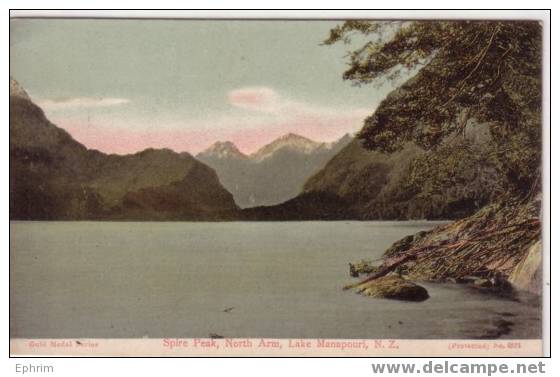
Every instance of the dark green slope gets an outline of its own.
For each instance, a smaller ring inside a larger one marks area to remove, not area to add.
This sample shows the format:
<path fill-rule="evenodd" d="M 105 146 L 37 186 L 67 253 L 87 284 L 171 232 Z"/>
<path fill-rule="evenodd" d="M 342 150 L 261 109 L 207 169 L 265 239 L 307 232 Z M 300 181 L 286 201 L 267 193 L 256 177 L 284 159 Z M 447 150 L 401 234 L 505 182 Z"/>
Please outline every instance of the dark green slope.
<path fill-rule="evenodd" d="M 176 219 L 209 220 L 231 218 L 237 210 L 231 194 L 222 187 L 214 171 L 188 154 L 164 150 L 149 149 L 135 154 L 123 156 L 106 154 L 86 148 L 71 137 L 68 133 L 49 122 L 41 109 L 25 96 L 10 92 L 10 218 L 24 220 L 128 219 L 133 220 L 161 220 Z"/>
<path fill-rule="evenodd" d="M 321 171 L 308 180 L 304 188 L 304 194 L 327 193 L 338 197 L 350 206 L 349 210 L 361 219 L 449 219 L 467 216 L 487 204 L 498 181 L 495 170 L 490 166 L 485 166 L 481 160 L 488 150 L 485 138 L 472 132 L 463 138 L 447 141 L 442 148 L 435 151 L 422 151 L 419 147 L 409 144 L 400 151 L 389 154 L 366 150 L 358 140 L 354 141 L 333 158 Z M 434 171 L 441 175 L 441 179 L 434 179 L 432 173 L 425 179 L 421 169 Z M 472 153 L 478 153 L 477 159 L 473 157 Z"/>

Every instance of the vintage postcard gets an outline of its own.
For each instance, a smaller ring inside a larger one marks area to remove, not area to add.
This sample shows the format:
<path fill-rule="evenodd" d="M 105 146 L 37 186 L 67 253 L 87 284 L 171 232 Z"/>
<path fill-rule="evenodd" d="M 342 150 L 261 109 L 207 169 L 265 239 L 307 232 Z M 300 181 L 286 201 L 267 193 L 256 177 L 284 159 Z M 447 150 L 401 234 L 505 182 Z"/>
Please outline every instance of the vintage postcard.
<path fill-rule="evenodd" d="M 533 19 L 415 19 L 413 12 L 402 18 L 303 19 L 89 18 L 12 18 L 10 24 L 10 351 L 12 355 L 93 356 L 539 356 L 543 354 L 543 259 L 549 251 L 543 244 L 543 22 Z"/>

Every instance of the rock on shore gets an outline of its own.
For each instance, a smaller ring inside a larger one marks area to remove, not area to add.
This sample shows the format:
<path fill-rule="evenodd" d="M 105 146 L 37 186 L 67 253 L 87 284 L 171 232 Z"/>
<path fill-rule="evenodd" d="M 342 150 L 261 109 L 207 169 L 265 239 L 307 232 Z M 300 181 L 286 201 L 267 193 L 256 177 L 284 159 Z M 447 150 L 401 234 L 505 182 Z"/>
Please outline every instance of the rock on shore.
<path fill-rule="evenodd" d="M 541 295 L 542 291 L 542 243 L 540 240 L 534 243 L 529 249 L 526 256 L 515 268 L 509 277 L 508 281 L 516 288 L 525 291 L 526 291 Z"/>
<path fill-rule="evenodd" d="M 380 298 L 413 301 L 423 301 L 429 298 L 429 294 L 425 288 L 412 282 L 397 276 L 384 276 L 361 284 L 356 287 L 356 292 L 366 296 Z"/>

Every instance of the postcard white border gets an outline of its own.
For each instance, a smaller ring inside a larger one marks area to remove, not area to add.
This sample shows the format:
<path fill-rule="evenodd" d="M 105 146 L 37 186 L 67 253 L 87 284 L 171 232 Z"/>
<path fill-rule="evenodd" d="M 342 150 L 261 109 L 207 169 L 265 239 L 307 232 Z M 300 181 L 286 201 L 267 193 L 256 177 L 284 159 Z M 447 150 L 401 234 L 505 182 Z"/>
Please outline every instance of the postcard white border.
<path fill-rule="evenodd" d="M 512 19 L 541 19 L 544 27 L 544 40 L 545 52 L 543 57 L 544 87 L 543 97 L 545 104 L 543 118 L 545 131 L 543 135 L 544 145 L 543 155 L 544 169 L 544 200 L 543 205 L 544 229 L 544 278 L 545 284 L 543 292 L 544 305 L 543 310 L 543 337 L 544 345 L 542 349 L 545 355 L 549 355 L 550 343 L 550 257 L 550 198 L 549 185 L 551 181 L 549 161 L 551 157 L 550 144 L 551 140 L 550 129 L 550 109 L 549 105 L 550 71 L 550 51 L 548 47 L 550 43 L 548 38 L 550 31 L 549 14 L 543 10 L 522 10 L 518 11 L 506 10 L 444 10 L 426 10 L 414 11 L 412 16 L 409 10 L 360 11 L 357 15 L 356 11 L 329 11 L 315 10 L 308 12 L 283 10 L 272 13 L 268 11 L 250 11 L 244 10 L 233 12 L 215 11 L 142 11 L 97 10 L 94 17 L 99 17 L 184 18 L 296 18 L 327 18 L 331 19 L 348 18 L 407 18 L 424 19 L 447 18 Z M 57 10 L 43 10 L 39 11 L 23 10 L 10 12 L 10 16 L 21 17 L 87 17 L 92 15 L 91 11 L 74 10 L 70 12 Z M 7 189 L 8 176 L 7 172 L 8 159 L 5 155 L 2 166 L 5 173 L 3 191 L 5 200 L 3 204 L 4 214 L 8 210 Z M 5 96 L 4 105 L 4 120 L 8 117 L 7 99 Z M 491 2 L 485 1 L 469 2 L 475 6 L 479 4 L 489 6 Z M 56 2 L 70 8 L 74 3 L 68 1 Z M 18 345 L 21 340 L 10 340 L 10 347 Z M 6 223 L 3 234 L 6 241 L 8 237 L 8 227 Z M 507 4 L 512 6 L 525 4 L 520 2 L 511 2 Z M 141 1 L 133 5 L 140 6 L 149 2 Z M 449 341 L 423 341 L 412 341 L 414 342 L 443 342 L 448 343 Z M 8 314 L 6 309 L 3 316 L 7 323 Z M 8 136 L 6 130 L 4 143 L 8 144 Z M 2 297 L 6 303 L 8 298 L 5 292 Z M 557 233 L 553 238 L 558 243 L 559 238 Z M 39 6 L 43 5 L 43 2 L 32 2 Z M 103 6 L 106 2 L 99 2 L 97 6 Z M 9 27 L 3 27 L 6 35 Z M 413 2 L 406 2 L 412 8 Z M 14 7 L 21 5 L 14 2 Z M 331 372 L 337 372 L 335 367 Z M 88 372 L 83 375 L 93 375 Z M 7 274 L 4 281 L 8 281 Z M 465 354 L 456 356 L 469 356 Z M 5 35 L 5 41 L 9 36 Z M 5 252 L 6 258 L 9 253 Z"/>

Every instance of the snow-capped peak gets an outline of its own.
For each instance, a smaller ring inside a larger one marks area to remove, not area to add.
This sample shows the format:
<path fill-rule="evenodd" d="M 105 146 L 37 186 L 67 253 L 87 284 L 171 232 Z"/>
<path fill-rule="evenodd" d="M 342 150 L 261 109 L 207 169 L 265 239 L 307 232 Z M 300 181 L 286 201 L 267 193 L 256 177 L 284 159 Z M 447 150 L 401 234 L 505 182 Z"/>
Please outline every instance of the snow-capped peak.
<path fill-rule="evenodd" d="M 284 148 L 303 153 L 308 154 L 312 153 L 318 149 L 324 147 L 324 143 L 315 142 L 305 137 L 292 133 L 288 133 L 275 140 L 259 149 L 259 150 L 250 156 L 256 160 L 263 160 L 270 156 L 279 150 Z"/>
<path fill-rule="evenodd" d="M 218 141 L 202 152 L 197 156 L 201 157 L 226 158 L 246 158 L 247 156 L 240 152 L 236 145 L 229 141 Z"/>

